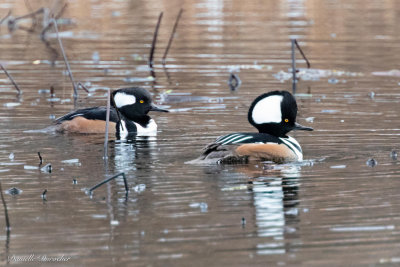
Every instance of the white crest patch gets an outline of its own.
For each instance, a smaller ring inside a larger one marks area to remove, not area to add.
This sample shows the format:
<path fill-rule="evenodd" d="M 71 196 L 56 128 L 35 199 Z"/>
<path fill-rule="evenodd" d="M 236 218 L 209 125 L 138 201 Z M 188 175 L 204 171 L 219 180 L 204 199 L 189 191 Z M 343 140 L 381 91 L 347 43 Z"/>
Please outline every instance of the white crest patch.
<path fill-rule="evenodd" d="M 273 95 L 260 100 L 254 107 L 252 113 L 252 117 L 253 121 L 257 124 L 270 123 L 280 123 L 282 119 L 281 107 L 281 103 L 283 99 L 283 96 L 279 95 Z"/>
<path fill-rule="evenodd" d="M 121 92 L 114 94 L 114 100 L 117 107 L 118 108 L 120 108 L 124 106 L 129 105 L 136 103 L 136 97 L 132 95 L 124 94 L 126 93 L 119 93 Z"/>

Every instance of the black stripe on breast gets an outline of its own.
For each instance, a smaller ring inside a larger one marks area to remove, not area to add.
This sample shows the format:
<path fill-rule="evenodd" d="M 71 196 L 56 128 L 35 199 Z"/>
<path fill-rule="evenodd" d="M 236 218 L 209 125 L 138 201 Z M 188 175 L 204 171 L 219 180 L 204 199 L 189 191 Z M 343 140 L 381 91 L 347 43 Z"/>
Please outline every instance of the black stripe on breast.
<path fill-rule="evenodd" d="M 297 143 L 292 142 L 288 139 L 285 138 L 285 142 L 286 141 L 292 145 L 299 151 L 302 153 L 302 151 L 301 147 L 296 144 Z"/>

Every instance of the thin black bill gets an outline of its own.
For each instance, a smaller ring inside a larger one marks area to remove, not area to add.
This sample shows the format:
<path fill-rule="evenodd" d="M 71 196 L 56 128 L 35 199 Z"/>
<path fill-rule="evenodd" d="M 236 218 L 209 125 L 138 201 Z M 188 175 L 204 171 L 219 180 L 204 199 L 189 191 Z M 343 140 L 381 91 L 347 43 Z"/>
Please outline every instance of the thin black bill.
<path fill-rule="evenodd" d="M 313 128 L 304 126 L 300 125 L 302 124 L 296 123 L 295 122 L 294 130 L 302 130 L 309 131 L 313 131 Z"/>
<path fill-rule="evenodd" d="M 168 110 L 162 109 L 156 106 L 152 105 L 150 107 L 150 111 L 165 112 L 170 112 Z"/>

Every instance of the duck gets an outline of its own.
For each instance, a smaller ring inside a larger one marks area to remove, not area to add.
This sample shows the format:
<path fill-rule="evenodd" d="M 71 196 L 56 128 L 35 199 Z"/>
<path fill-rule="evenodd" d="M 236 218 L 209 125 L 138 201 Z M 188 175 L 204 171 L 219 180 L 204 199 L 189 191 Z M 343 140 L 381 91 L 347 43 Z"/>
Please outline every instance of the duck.
<path fill-rule="evenodd" d="M 303 160 L 303 153 L 300 145 L 295 138 L 287 135 L 290 131 L 294 130 L 313 131 L 311 127 L 303 126 L 296 122 L 298 108 L 294 96 L 289 92 L 276 90 L 258 96 L 251 104 L 248 113 L 248 120 L 251 125 L 255 127 L 258 131 L 253 133 L 245 132 L 232 133 L 218 137 L 215 141 L 205 147 L 197 160 L 209 163 L 228 164 L 243 163 L 247 163 L 251 161 L 271 161 L 275 163 L 283 163 Z"/>
<path fill-rule="evenodd" d="M 162 109 L 153 104 L 151 95 L 146 89 L 139 87 L 131 87 L 129 88 L 123 88 L 113 91 L 111 95 L 111 102 L 109 122 L 109 132 L 116 134 L 117 138 L 121 139 L 125 139 L 129 136 L 135 135 L 142 136 L 153 136 L 157 134 L 157 123 L 147 114 L 151 111 L 160 112 L 168 112 L 168 110 Z M 60 117 L 55 120 L 56 132 L 63 133 L 76 133 L 85 134 L 104 133 L 106 128 L 106 123 L 107 107 L 102 106 L 80 109 L 76 110 Z"/>

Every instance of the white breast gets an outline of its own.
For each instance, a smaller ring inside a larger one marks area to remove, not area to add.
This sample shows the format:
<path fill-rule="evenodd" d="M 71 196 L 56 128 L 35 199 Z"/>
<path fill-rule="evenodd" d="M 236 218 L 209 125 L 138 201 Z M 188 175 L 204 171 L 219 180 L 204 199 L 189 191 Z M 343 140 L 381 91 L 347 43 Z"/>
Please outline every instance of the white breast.
<path fill-rule="evenodd" d="M 120 139 L 125 140 L 127 137 L 129 133 L 128 133 L 126 125 L 124 120 L 121 120 L 121 123 L 119 127 Z"/>
<path fill-rule="evenodd" d="M 146 127 L 143 127 L 139 124 L 135 123 L 135 124 L 137 128 L 137 135 L 140 136 L 156 136 L 157 134 L 157 125 L 153 119 L 150 119 L 150 120 Z"/>
<path fill-rule="evenodd" d="M 137 136 L 156 136 L 157 134 L 157 125 L 153 119 L 150 119 L 150 120 L 146 127 L 144 127 L 139 124 L 135 122 L 134 123 L 137 129 Z M 122 119 L 121 121 L 121 124 L 119 129 L 120 131 L 120 139 L 125 140 L 127 137 L 129 133 L 127 130 L 127 128 L 125 123 Z"/>

